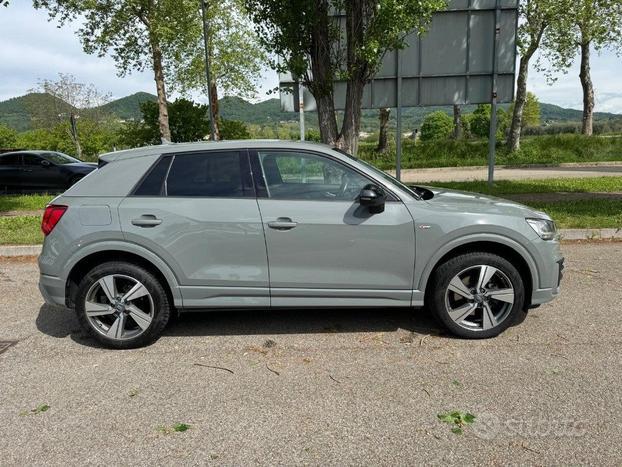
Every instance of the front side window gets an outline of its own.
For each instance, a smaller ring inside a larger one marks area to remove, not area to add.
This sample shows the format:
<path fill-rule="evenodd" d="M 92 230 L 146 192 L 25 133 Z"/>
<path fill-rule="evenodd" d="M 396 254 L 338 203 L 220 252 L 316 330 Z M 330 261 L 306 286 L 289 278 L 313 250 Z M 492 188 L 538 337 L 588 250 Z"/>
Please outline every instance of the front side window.
<path fill-rule="evenodd" d="M 24 165 L 29 166 L 41 166 L 42 160 L 43 159 L 39 157 L 31 154 L 24 154 L 23 157 L 23 161 Z"/>
<path fill-rule="evenodd" d="M 81 161 L 77 159 L 62 153 L 52 152 L 44 153 L 43 152 L 42 157 L 51 162 L 57 165 L 64 165 L 74 163 L 80 163 Z"/>
<path fill-rule="evenodd" d="M 165 188 L 167 196 L 186 196 L 232 198 L 249 196 L 248 190 L 245 186 L 245 175 L 242 169 L 244 161 L 239 152 L 210 152 L 202 154 L 184 154 L 175 156 L 169 170 Z"/>
<path fill-rule="evenodd" d="M 284 151 L 259 151 L 258 154 L 269 198 L 278 199 L 309 200 L 330 200 L 353 201 L 357 198 L 362 188 L 371 181 L 350 168 L 328 158 L 313 154 Z"/>

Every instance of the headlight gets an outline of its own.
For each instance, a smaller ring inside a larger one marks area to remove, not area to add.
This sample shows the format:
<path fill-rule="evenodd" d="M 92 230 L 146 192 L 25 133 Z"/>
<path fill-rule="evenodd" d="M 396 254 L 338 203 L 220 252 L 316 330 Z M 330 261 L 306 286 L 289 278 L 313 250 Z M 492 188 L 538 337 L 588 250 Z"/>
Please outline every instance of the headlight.
<path fill-rule="evenodd" d="M 536 233 L 544 240 L 553 240 L 556 235 L 556 227 L 554 222 L 546 219 L 526 218 L 527 223 L 531 226 Z"/>

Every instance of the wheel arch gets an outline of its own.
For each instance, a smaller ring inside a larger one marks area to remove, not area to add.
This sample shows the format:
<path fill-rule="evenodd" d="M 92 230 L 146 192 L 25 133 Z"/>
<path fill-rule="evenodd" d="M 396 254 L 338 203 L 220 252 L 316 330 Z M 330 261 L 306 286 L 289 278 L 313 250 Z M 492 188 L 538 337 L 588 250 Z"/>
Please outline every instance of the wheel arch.
<path fill-rule="evenodd" d="M 524 282 L 525 291 L 526 307 L 531 306 L 532 294 L 535 286 L 539 285 L 537 268 L 535 263 L 530 254 L 519 244 L 503 237 L 483 240 L 471 239 L 464 241 L 453 242 L 441 249 L 437 253 L 428 264 L 425 269 L 421 281 L 422 289 L 425 293 L 426 298 L 433 285 L 432 277 L 435 270 L 442 264 L 449 259 L 465 253 L 476 252 L 483 252 L 496 254 L 510 261 L 516 267 Z"/>
<path fill-rule="evenodd" d="M 156 276 L 164 288 L 169 298 L 169 301 L 177 307 L 183 307 L 182 299 L 176 279 L 173 273 L 159 258 L 146 254 L 141 254 L 135 251 L 129 251 L 117 245 L 113 247 L 91 251 L 79 258 L 73 261 L 66 278 L 65 285 L 65 297 L 66 305 L 72 309 L 75 305 L 73 299 L 77 291 L 78 285 L 82 277 L 96 265 L 111 261 L 125 261 L 142 267 Z"/>

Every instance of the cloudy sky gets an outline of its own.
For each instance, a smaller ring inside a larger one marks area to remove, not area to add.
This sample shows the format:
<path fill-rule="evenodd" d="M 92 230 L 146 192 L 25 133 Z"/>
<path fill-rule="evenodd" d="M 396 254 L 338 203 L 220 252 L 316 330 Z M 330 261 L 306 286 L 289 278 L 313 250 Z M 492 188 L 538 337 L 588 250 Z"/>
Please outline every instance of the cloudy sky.
<path fill-rule="evenodd" d="M 101 91 L 111 93 L 115 99 L 139 91 L 155 92 L 155 85 L 149 72 L 132 74 L 123 78 L 117 77 L 114 62 L 109 58 L 101 58 L 85 54 L 71 27 L 57 28 L 55 23 L 48 22 L 46 12 L 34 10 L 29 0 L 13 0 L 10 7 L 0 9 L 0 101 L 23 94 L 34 87 L 39 79 L 55 79 L 59 72 L 73 74 L 79 82 L 95 84 Z M 597 96 L 597 110 L 622 113 L 622 59 L 609 51 L 593 57 L 592 70 Z M 566 75 L 560 75 L 555 85 L 549 86 L 543 75 L 532 70 L 529 82 L 529 89 L 537 94 L 541 101 L 578 109 L 582 108 L 582 95 L 578 75 L 578 68 L 575 64 Z M 265 70 L 258 99 L 266 98 L 265 92 L 278 84 L 276 72 Z"/>

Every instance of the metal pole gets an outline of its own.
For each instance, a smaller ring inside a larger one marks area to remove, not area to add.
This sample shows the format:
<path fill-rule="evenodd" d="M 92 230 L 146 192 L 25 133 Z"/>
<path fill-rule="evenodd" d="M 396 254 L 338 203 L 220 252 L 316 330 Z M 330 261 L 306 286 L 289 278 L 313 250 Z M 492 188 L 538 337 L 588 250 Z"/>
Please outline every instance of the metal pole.
<path fill-rule="evenodd" d="M 401 170 L 402 148 L 402 107 L 401 90 L 402 86 L 401 69 L 401 54 L 399 48 L 396 53 L 397 80 L 396 85 L 396 178 L 401 181 Z"/>
<path fill-rule="evenodd" d="M 300 141 L 305 141 L 305 128 L 304 105 L 304 95 L 303 91 L 304 89 L 302 83 L 299 82 L 298 88 L 299 98 L 299 110 L 300 132 Z"/>
<path fill-rule="evenodd" d="M 209 48 L 209 44 L 208 33 L 209 31 L 205 0 L 201 0 L 201 4 L 203 25 L 203 31 L 205 55 L 205 68 L 208 93 L 209 110 L 210 132 L 210 138 L 213 142 L 215 139 L 215 126 L 211 95 L 211 88 L 212 90 L 210 71 Z"/>
<path fill-rule="evenodd" d="M 500 0 L 496 0 L 495 19 L 495 27 L 493 47 L 493 68 L 491 96 L 491 111 L 490 124 L 489 143 L 488 166 L 488 184 L 491 188 L 494 183 L 494 173 L 496 142 L 497 120 L 497 90 L 498 68 L 498 59 L 497 55 L 500 32 L 500 17 L 501 13 L 500 4 Z"/>

